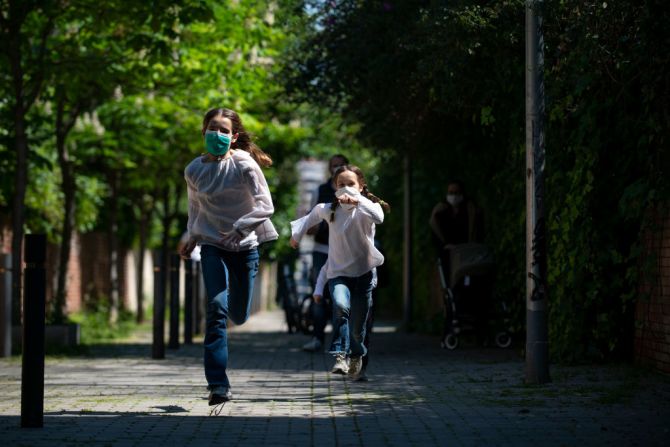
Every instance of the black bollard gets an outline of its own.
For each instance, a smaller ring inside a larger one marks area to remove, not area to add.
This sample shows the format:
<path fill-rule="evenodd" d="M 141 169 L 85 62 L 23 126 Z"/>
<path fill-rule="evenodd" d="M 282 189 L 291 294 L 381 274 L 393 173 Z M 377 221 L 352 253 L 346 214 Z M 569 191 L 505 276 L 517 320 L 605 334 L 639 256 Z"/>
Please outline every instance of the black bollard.
<path fill-rule="evenodd" d="M 179 254 L 172 254 L 170 258 L 170 311 L 169 334 L 169 340 L 168 349 L 179 349 L 179 311 L 180 307 L 179 298 L 180 284 L 179 277 L 180 263 L 181 259 Z"/>
<path fill-rule="evenodd" d="M 193 291 L 194 287 L 193 276 L 193 262 L 190 258 L 184 261 L 185 274 L 184 277 L 185 284 L 184 313 L 184 344 L 193 344 L 194 308 Z"/>
<path fill-rule="evenodd" d="M 152 254 L 153 255 L 154 275 L 154 295 L 153 318 L 153 332 L 152 359 L 165 359 L 164 327 L 165 313 L 165 291 L 164 270 L 162 267 L 162 255 L 161 250 L 154 250 Z"/>
<path fill-rule="evenodd" d="M 25 238 L 25 260 L 26 266 L 24 272 L 23 321 L 23 333 L 22 342 L 23 346 L 21 396 L 21 428 L 43 428 L 44 388 L 45 341 L 45 311 L 46 277 L 45 263 L 46 257 L 46 234 L 27 234 Z"/>
<path fill-rule="evenodd" d="M 12 258 L 11 254 L 0 254 L 0 357 L 7 357 L 11 356 L 12 310 L 12 279 L 11 268 Z"/>
<path fill-rule="evenodd" d="M 202 332 L 202 307 L 201 276 L 200 272 L 201 270 L 201 262 L 195 262 L 195 271 L 193 279 L 194 283 L 194 296 L 195 318 L 195 329 L 194 331 L 195 335 L 200 335 Z"/>

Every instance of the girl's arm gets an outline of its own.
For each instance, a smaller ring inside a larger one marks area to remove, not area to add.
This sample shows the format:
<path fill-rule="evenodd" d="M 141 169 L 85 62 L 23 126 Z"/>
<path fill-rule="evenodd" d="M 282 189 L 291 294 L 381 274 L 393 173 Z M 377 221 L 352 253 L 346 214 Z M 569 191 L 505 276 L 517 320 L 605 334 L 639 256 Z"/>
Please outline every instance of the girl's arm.
<path fill-rule="evenodd" d="M 195 219 L 199 212 L 199 204 L 196 198 L 196 191 L 186 175 L 185 178 L 187 185 L 188 207 L 187 237 L 186 241 L 180 250 L 180 255 L 185 259 L 189 259 L 193 250 L 198 242 L 192 234 L 192 229 Z"/>
<path fill-rule="evenodd" d="M 189 241 L 194 239 L 192 232 L 192 228 L 195 221 L 199 213 L 199 202 L 197 201 L 195 188 L 192 183 L 186 175 L 185 178 L 187 185 L 188 211 L 188 216 L 187 229 L 188 237 Z"/>
<path fill-rule="evenodd" d="M 329 211 L 330 204 L 321 203 L 316 205 L 307 215 L 297 220 L 291 222 L 291 229 L 292 239 L 298 243 L 310 227 L 311 228 L 322 220 L 327 218 Z"/>
<path fill-rule="evenodd" d="M 246 237 L 259 225 L 273 215 L 274 209 L 268 185 L 260 167 L 255 161 L 249 159 L 249 163 L 244 163 L 244 170 L 243 175 L 253 200 L 253 207 L 251 211 L 237 220 L 233 225 L 233 229 L 242 237 Z"/>
<path fill-rule="evenodd" d="M 323 294 L 325 286 L 327 282 L 326 271 L 326 265 L 324 264 L 320 270 L 315 286 L 313 294 L 315 301 L 319 302 Z"/>
<path fill-rule="evenodd" d="M 384 217 L 384 213 L 382 208 L 379 203 L 375 203 L 362 195 L 358 197 L 359 204 L 357 208 L 363 215 L 367 217 L 376 224 L 380 224 L 383 223 Z"/>

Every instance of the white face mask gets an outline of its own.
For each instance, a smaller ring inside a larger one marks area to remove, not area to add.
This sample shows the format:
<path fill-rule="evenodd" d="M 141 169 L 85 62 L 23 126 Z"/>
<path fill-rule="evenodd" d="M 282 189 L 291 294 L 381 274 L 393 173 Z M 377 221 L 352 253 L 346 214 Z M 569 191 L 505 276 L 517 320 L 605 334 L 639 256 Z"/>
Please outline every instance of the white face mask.
<path fill-rule="evenodd" d="M 355 198 L 361 195 L 358 189 L 351 187 L 347 186 L 339 189 L 335 192 L 335 196 L 338 198 L 345 194 Z M 348 210 L 355 208 L 355 204 L 339 204 L 343 209 Z"/>
<path fill-rule="evenodd" d="M 447 202 L 453 206 L 458 206 L 463 200 L 463 195 L 459 194 L 448 194 L 446 198 L 447 198 Z"/>

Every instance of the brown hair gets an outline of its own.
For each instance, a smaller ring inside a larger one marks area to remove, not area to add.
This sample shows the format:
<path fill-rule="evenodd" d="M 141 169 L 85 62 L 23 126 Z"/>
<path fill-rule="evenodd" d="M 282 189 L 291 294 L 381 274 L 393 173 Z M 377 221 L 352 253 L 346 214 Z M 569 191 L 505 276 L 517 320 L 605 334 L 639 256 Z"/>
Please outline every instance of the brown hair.
<path fill-rule="evenodd" d="M 347 164 L 338 168 L 333 175 L 333 184 L 337 184 L 337 179 L 343 172 L 348 171 L 352 172 L 357 175 L 358 183 L 363 187 L 361 194 L 373 202 L 381 205 L 384 211 L 390 212 L 390 206 L 389 204 L 373 194 L 368 189 L 367 184 L 362 170 L 356 166 Z M 339 200 L 334 200 L 331 204 L 331 212 L 330 221 L 333 222 L 335 215 L 335 211 L 339 205 Z"/>
<path fill-rule="evenodd" d="M 272 165 L 272 161 L 271 157 L 252 141 L 251 135 L 246 131 L 238 114 L 232 110 L 224 108 L 214 108 L 206 113 L 203 120 L 203 129 L 207 128 L 213 117 L 220 116 L 230 119 L 233 127 L 232 134 L 238 134 L 237 140 L 231 144 L 231 148 L 236 149 L 240 149 L 249 152 L 253 159 L 262 167 L 268 167 Z"/>

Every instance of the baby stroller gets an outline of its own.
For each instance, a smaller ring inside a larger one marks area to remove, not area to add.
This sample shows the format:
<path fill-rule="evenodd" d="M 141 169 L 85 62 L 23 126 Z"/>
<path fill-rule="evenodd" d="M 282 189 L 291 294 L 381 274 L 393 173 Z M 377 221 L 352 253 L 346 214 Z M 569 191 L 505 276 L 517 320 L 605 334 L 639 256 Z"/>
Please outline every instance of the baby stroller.
<path fill-rule="evenodd" d="M 476 330 L 479 337 L 486 337 L 485 333 L 489 333 L 489 312 L 491 305 L 491 291 L 495 270 L 495 263 L 493 255 L 486 245 L 474 243 L 456 245 L 443 252 L 442 256 L 438 256 L 438 266 L 443 294 L 445 317 L 441 347 L 452 350 L 457 348 L 459 344 L 459 335 L 468 330 Z M 510 346 L 512 341 L 508 332 L 503 330 L 496 333 L 494 340 L 496 345 L 501 348 L 506 348 Z"/>

